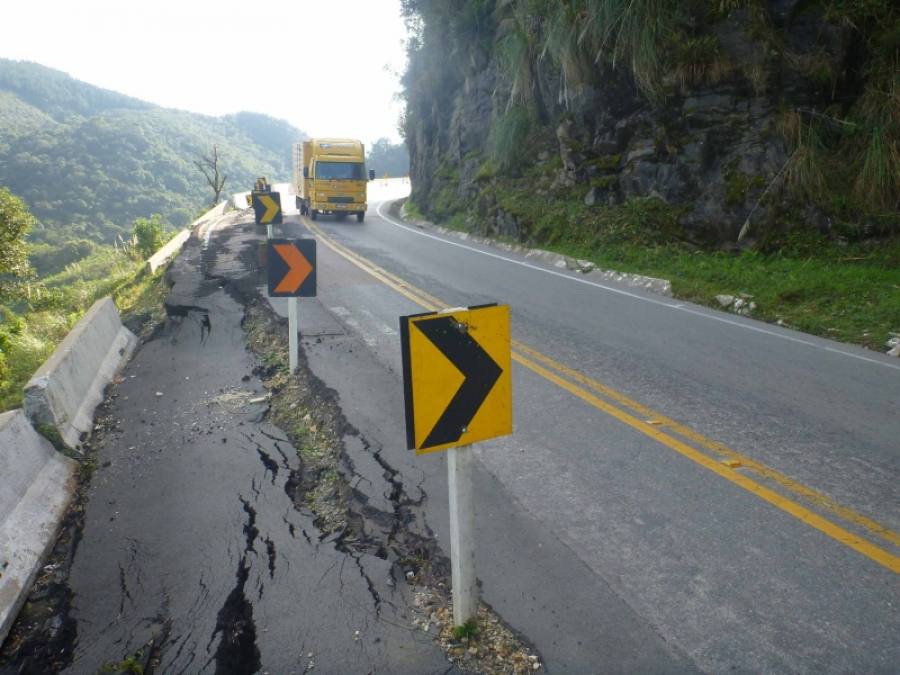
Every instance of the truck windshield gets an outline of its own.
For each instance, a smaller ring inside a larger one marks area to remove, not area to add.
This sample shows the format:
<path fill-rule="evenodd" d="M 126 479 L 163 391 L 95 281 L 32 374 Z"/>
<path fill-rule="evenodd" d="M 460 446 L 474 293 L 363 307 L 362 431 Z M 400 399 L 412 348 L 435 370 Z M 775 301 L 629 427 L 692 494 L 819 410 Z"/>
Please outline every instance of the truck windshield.
<path fill-rule="evenodd" d="M 316 162 L 316 178 L 330 180 L 364 180 L 364 164 L 357 162 L 320 162 Z"/>

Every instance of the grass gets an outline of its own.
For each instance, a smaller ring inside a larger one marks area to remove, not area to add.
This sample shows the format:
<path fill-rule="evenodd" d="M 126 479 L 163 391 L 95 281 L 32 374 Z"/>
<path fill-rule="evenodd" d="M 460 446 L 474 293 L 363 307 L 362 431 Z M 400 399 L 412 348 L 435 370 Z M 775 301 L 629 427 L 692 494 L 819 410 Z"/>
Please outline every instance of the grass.
<path fill-rule="evenodd" d="M 850 243 L 814 234 L 782 235 L 765 243 L 767 252 L 747 251 L 739 253 L 705 250 L 685 242 L 678 223 L 679 211 L 655 199 L 636 199 L 614 207 L 586 207 L 575 192 L 540 198 L 527 189 L 508 185 L 497 189 L 498 204 L 518 218 L 523 225 L 530 243 L 576 258 L 591 260 L 601 267 L 669 279 L 676 297 L 718 308 L 716 294 L 749 295 L 757 306 L 753 316 L 763 321 L 778 322 L 805 332 L 882 351 L 891 333 L 900 332 L 900 236 Z M 458 226 L 466 221 L 457 213 L 453 222 Z"/>
<path fill-rule="evenodd" d="M 140 653 L 127 657 L 121 661 L 117 662 L 105 662 L 100 668 L 99 673 L 106 674 L 123 674 L 144 675 L 144 669 L 139 660 L 142 655 Z"/>
<path fill-rule="evenodd" d="M 21 405 L 23 387 L 38 368 L 49 356 L 91 305 L 99 298 L 112 295 L 123 317 L 138 316 L 159 320 L 163 315 L 162 303 L 166 292 L 162 269 L 154 275 L 145 273 L 143 261 L 137 261 L 120 251 L 108 247 L 99 249 L 86 258 L 68 265 L 60 272 L 44 279 L 29 290 L 30 301 L 16 312 L 3 307 L 0 325 L 0 410 L 8 410 Z"/>
<path fill-rule="evenodd" d="M 490 138 L 491 157 L 501 171 L 507 171 L 522 164 L 527 156 L 528 145 L 526 141 L 533 122 L 527 110 L 522 106 L 517 105 L 511 107 L 504 113 L 493 120 Z"/>
<path fill-rule="evenodd" d="M 715 307 L 719 306 L 714 297 L 718 294 L 748 294 L 758 306 L 754 317 L 765 321 L 782 323 L 805 332 L 882 350 L 890 332 L 900 332 L 900 237 L 879 247 L 828 245 L 815 256 L 804 257 L 785 253 L 766 255 L 753 252 L 731 253 L 694 251 L 675 245 L 644 247 L 625 244 L 597 249 L 587 249 L 564 242 L 552 247 L 562 253 L 592 260 L 599 265 L 624 271 L 671 279 L 674 296 Z"/>
<path fill-rule="evenodd" d="M 311 389 L 306 377 L 293 375 L 289 372 L 287 335 L 284 326 L 258 305 L 251 305 L 248 309 L 243 325 L 250 348 L 264 367 L 263 384 L 271 393 L 269 419 L 285 432 L 297 451 L 301 464 L 300 487 L 304 505 L 316 516 L 316 525 L 324 534 L 340 531 L 347 527 L 346 486 L 339 473 L 340 446 L 336 420 L 327 403 Z"/>
<path fill-rule="evenodd" d="M 412 219 L 419 220 L 425 220 L 426 216 L 416 202 L 414 202 L 411 198 L 407 198 L 405 205 L 407 216 Z"/>
<path fill-rule="evenodd" d="M 471 640 L 477 637 L 480 631 L 475 619 L 470 619 L 461 625 L 455 626 L 452 630 L 453 636 L 458 640 L 467 639 Z"/>

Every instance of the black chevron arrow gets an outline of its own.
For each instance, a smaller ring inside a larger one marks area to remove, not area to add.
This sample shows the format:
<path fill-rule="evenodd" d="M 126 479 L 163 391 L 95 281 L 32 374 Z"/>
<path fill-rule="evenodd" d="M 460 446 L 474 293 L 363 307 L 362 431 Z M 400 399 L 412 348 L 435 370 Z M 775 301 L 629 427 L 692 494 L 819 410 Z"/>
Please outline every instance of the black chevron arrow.
<path fill-rule="evenodd" d="M 448 316 L 418 321 L 415 325 L 463 375 L 465 379 L 422 445 L 422 449 L 457 441 L 471 422 L 503 371 L 500 367 L 454 318 Z"/>

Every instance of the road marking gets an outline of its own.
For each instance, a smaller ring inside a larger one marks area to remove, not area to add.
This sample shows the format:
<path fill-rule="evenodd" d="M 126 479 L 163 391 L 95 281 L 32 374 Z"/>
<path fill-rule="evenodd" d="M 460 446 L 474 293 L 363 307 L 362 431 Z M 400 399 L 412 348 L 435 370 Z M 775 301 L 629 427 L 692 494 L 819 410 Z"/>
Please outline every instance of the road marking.
<path fill-rule="evenodd" d="M 382 212 L 383 202 L 376 207 L 377 213 L 385 222 L 419 236 L 506 262 L 578 283 L 594 287 L 609 292 L 693 315 L 743 329 L 844 356 L 853 358 L 894 370 L 900 371 L 900 366 L 880 360 L 854 354 L 850 352 L 818 344 L 812 341 L 731 319 L 687 306 L 683 303 L 667 302 L 560 272 L 449 240 L 397 222 Z"/>
<path fill-rule="evenodd" d="M 742 469 L 753 472 L 821 508 L 828 510 L 836 516 L 861 528 L 895 546 L 900 547 L 900 534 L 878 522 L 844 506 L 832 498 L 734 450 L 722 443 L 706 437 L 690 428 L 587 376 L 566 366 L 518 341 L 512 340 L 515 359 L 515 349 L 525 354 L 564 375 L 623 405 L 636 413 L 654 421 L 683 437 L 719 455 L 727 462 L 737 462 Z M 366 265 L 376 268 L 380 274 L 412 291 L 413 295 L 403 294 L 411 300 L 432 311 L 450 305 L 423 290 L 411 286 L 405 281 L 338 243 L 350 255 L 357 257 Z M 826 347 L 825 349 L 852 357 L 872 361 L 863 357 Z M 796 340 L 805 344 L 814 344 L 806 341 Z M 695 310 L 687 309 L 694 314 Z"/>
<path fill-rule="evenodd" d="M 711 471 L 820 531 L 829 537 L 853 549 L 892 571 L 900 575 L 900 557 L 893 555 L 797 503 L 788 499 L 720 462 L 705 455 L 681 441 L 611 405 L 583 389 L 578 387 L 520 354 L 513 352 L 513 359 L 561 387 L 579 398 Z"/>
<path fill-rule="evenodd" d="M 900 558 L 741 473 L 738 468 L 754 472 L 856 526 L 862 528 L 896 546 L 900 546 L 900 535 L 881 524 L 788 477 L 690 429 L 591 378 L 560 363 L 519 341 L 513 341 L 512 360 L 572 394 L 583 401 L 735 484 L 837 541 L 853 549 L 893 572 L 900 574 Z M 327 246 L 350 262 L 424 309 L 434 311 L 451 305 L 403 280 L 333 239 L 304 217 L 302 223 Z M 664 427 L 740 466 L 734 468 L 704 454 L 677 438 L 665 432 Z M 638 418 L 602 399 L 579 385 L 585 385 L 648 419 L 652 419 L 654 424 Z M 576 381 L 564 379 L 563 375 Z"/>
<path fill-rule="evenodd" d="M 576 382 L 584 385 L 598 393 L 615 401 L 648 420 L 652 419 L 654 424 L 665 428 L 719 455 L 723 460 L 771 481 L 816 505 L 829 511 L 844 520 L 862 528 L 896 546 L 900 547 L 900 533 L 894 532 L 883 525 L 843 506 L 833 499 L 803 484 L 732 449 L 720 442 L 713 440 L 674 420 L 585 375 L 566 366 L 514 339 L 513 348 Z"/>
<path fill-rule="evenodd" d="M 358 333 L 360 334 L 366 344 L 371 347 L 377 346 L 377 339 L 367 331 L 363 329 L 359 322 L 354 319 L 351 312 L 343 306 L 333 306 L 328 308 L 334 313 L 341 317 L 343 321 Z"/>
<path fill-rule="evenodd" d="M 383 322 L 369 311 L 365 309 L 361 309 L 360 312 L 369 319 L 372 324 L 374 324 L 378 331 L 383 334 L 389 336 L 396 336 L 398 332 Z"/>

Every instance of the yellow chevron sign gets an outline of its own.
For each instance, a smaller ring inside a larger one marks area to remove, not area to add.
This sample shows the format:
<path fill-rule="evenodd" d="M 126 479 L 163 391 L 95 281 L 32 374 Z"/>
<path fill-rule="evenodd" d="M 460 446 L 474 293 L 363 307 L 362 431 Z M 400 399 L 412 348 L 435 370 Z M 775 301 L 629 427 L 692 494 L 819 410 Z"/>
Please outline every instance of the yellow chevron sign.
<path fill-rule="evenodd" d="M 512 433 L 512 417 L 509 312 L 508 305 L 488 305 L 401 317 L 401 341 L 408 447 L 422 454 L 473 443 Z"/>
<path fill-rule="evenodd" d="M 256 225 L 280 224 L 283 222 L 280 198 L 280 193 L 276 192 L 254 192 L 251 193 Z"/>

